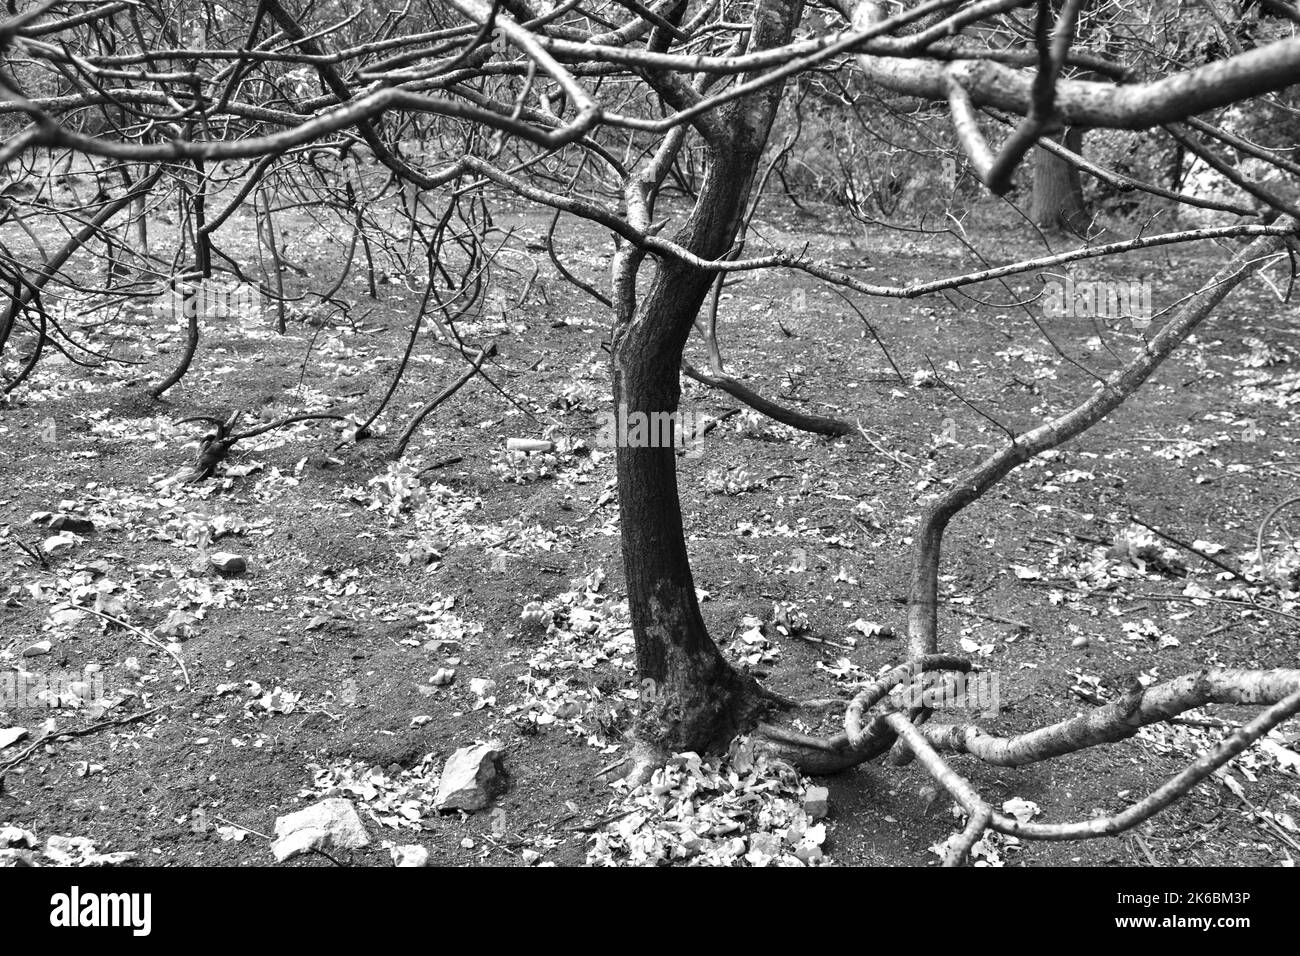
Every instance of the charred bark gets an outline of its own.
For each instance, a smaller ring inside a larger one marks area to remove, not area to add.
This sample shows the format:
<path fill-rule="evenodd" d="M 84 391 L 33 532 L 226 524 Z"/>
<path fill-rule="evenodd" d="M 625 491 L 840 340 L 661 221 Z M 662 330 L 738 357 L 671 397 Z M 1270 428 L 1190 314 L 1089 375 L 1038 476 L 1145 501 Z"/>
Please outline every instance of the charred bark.
<path fill-rule="evenodd" d="M 768 697 L 753 678 L 735 671 L 710 638 L 698 605 L 686 545 L 679 499 L 674 446 L 660 442 L 616 449 L 623 557 L 643 704 L 635 734 L 642 745 L 657 753 L 686 750 L 721 750 L 735 734 L 752 726 Z M 717 273 L 674 259 L 659 260 L 643 301 L 637 302 L 635 276 L 640 254 L 624 249 L 622 275 L 615 275 L 616 328 L 613 341 L 614 404 L 617 414 L 668 415 L 674 429 L 681 395 L 680 371 L 685 344 Z M 782 91 L 776 83 L 760 92 L 723 107 L 701 127 L 705 142 L 705 173 L 693 211 L 673 240 L 704 259 L 722 259 L 734 245 Z M 787 42 L 802 13 L 801 0 L 767 0 L 754 10 L 752 51 Z M 656 190 L 675 157 L 675 148 L 668 148 L 642 178 L 627 185 L 634 216 L 648 219 Z M 671 79 L 665 77 L 660 90 L 667 99 L 675 94 Z"/>

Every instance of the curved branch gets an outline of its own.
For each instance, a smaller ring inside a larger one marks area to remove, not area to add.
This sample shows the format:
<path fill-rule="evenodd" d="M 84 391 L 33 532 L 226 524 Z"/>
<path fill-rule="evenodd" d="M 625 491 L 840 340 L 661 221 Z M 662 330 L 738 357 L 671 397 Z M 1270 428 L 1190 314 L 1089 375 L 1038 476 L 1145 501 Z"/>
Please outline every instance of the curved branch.
<path fill-rule="evenodd" d="M 1094 81 L 1062 80 L 1055 85 L 1055 106 L 1063 124 L 1122 129 L 1146 129 L 1294 85 L 1300 75 L 1300 36 L 1260 46 L 1232 57 L 1151 82 L 1121 86 Z M 949 63 L 919 58 L 906 59 L 860 54 L 857 62 L 868 78 L 894 92 L 935 101 L 947 100 L 950 76 L 960 83 L 975 106 L 992 106 L 1027 117 L 1033 108 L 1033 76 L 988 60 L 972 60 Z M 853 11 L 854 28 L 864 30 L 883 19 L 883 10 L 875 0 L 861 0 Z"/>
<path fill-rule="evenodd" d="M 687 376 L 707 386 L 719 389 L 776 421 L 800 430 L 835 437 L 847 435 L 855 431 L 855 426 L 841 420 L 799 412 L 776 403 L 755 392 L 733 377 L 725 374 L 711 374 L 697 370 L 684 360 L 681 369 Z"/>

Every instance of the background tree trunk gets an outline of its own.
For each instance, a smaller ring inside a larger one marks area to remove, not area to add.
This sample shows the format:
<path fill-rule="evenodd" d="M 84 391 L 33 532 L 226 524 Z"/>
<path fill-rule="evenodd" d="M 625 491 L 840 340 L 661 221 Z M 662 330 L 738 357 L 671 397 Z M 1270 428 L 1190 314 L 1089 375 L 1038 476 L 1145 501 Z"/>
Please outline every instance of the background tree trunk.
<path fill-rule="evenodd" d="M 1034 148 L 1033 179 L 1031 210 L 1031 220 L 1042 229 L 1078 231 L 1086 226 L 1088 216 L 1083 198 L 1080 174 L 1076 167 L 1040 148 Z M 1072 126 L 1057 140 L 1068 149 L 1081 155 L 1083 146 L 1083 130 Z"/>

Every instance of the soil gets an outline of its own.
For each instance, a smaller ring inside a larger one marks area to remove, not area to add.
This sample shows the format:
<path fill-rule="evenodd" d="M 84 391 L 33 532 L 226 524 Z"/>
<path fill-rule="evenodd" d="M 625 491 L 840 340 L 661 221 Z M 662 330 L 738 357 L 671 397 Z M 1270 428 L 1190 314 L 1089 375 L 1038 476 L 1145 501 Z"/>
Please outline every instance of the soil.
<path fill-rule="evenodd" d="M 375 843 L 336 862 L 390 866 L 386 842 L 425 845 L 435 863 L 472 865 L 581 864 L 618 796 L 596 773 L 620 756 L 638 694 L 618 607 L 621 579 L 612 457 L 596 443 L 609 391 L 603 308 L 561 281 L 537 245 L 547 219 L 528 213 L 499 217 L 520 250 L 497 281 L 509 296 L 458 330 L 474 349 L 494 339 L 500 354 L 422 424 L 397 473 L 388 453 L 413 411 L 462 373 L 467 360 L 426 331 L 374 438 L 349 443 L 331 421 L 298 423 L 235 446 L 212 480 L 163 484 L 190 468 L 204 424 L 174 421 L 242 409 L 244 422 L 269 421 L 309 408 L 367 418 L 395 374 L 420 292 L 382 273 L 377 301 L 351 276 L 352 317 L 295 302 L 285 336 L 273 334 L 274 311 L 208 320 L 194 368 L 159 402 L 146 394 L 180 356 L 182 332 L 137 309 L 84 333 L 70 304 L 68 326 L 86 344 L 144 364 L 78 364 L 51 353 L 1 410 L 0 667 L 52 673 L 98 665 L 110 706 L 0 712 L 0 726 L 27 726 L 32 737 L 1 752 L 0 825 L 90 838 L 101 852 L 134 852 L 142 865 L 268 865 L 275 819 L 316 799 L 322 773 L 376 769 L 390 780 L 434 770 L 458 747 L 499 739 L 506 778 L 490 812 L 440 814 L 423 805 L 405 827 L 371 825 Z M 729 372 L 787 405 L 860 423 L 863 433 L 830 441 L 736 414 L 679 461 L 683 508 L 703 610 L 715 640 L 773 689 L 795 698 L 832 697 L 905 655 L 902 639 L 854 631 L 859 618 L 902 633 L 910 538 L 921 499 L 1016 431 L 1080 399 L 1141 334 L 1124 319 L 1047 318 L 1026 300 L 1039 285 L 1032 275 L 917 300 L 854 298 L 890 352 L 887 359 L 852 308 L 796 273 L 752 275 L 727 285 L 719 326 Z M 1281 613 L 1179 597 L 1191 581 L 1220 594 L 1233 585 L 1218 568 L 1181 549 L 1182 568 L 1127 568 L 1116 586 L 1078 592 L 1071 579 L 1137 517 L 1181 540 L 1221 544 L 1223 561 L 1245 561 L 1264 513 L 1297 491 L 1298 316 L 1264 282 L 1251 281 L 1120 412 L 1056 454 L 1020 470 L 954 522 L 945 544 L 941 630 L 946 648 L 965 638 L 999 680 L 1000 712 L 982 725 L 1009 734 L 1070 717 L 1089 706 L 1071 687 L 1110 697 L 1140 678 L 1167 678 L 1208 665 L 1300 667 L 1295 593 L 1256 588 L 1253 599 Z M 1296 858 L 1296 835 L 1251 811 L 1300 817 L 1297 774 L 1258 757 L 1231 772 L 1243 795 L 1214 779 L 1128 836 L 1080 843 L 1025 845 L 1005 855 L 1008 865 L 1275 865 Z M 1119 811 L 1186 766 L 1206 739 L 1190 728 L 1167 729 L 1015 771 L 957 762 L 992 803 L 1019 797 L 1042 806 L 1041 820 L 1066 821 Z M 956 823 L 921 768 L 873 764 L 818 782 L 831 788 L 825 852 L 839 865 L 930 865 Z M 761 234 L 844 265 L 868 281 L 901 284 L 979 268 L 951 236 L 902 235 L 842 221 L 834 208 L 774 215 Z M 1216 271 L 1227 250 L 1206 242 L 1110 259 L 1092 275 L 1151 279 L 1158 312 Z M 344 243 L 305 220 L 285 226 L 290 258 L 327 283 L 337 276 Z M 1043 244 L 989 211 L 968 223 L 975 247 L 995 262 L 1043 252 Z M 570 268 L 599 283 L 609 237 L 571 224 L 558 241 Z M 807 630 L 762 629 L 771 643 L 746 663 L 734 649 L 748 614 L 770 623 L 777 603 L 807 616 Z M 596 622 L 588 637 L 561 613 L 562 638 L 520 618 L 530 601 L 554 612 L 558 594 L 574 591 Z M 97 528 L 49 551 L 47 568 L 21 550 L 58 534 L 31 519 L 38 512 L 86 514 Z M 738 407 L 728 396 L 685 381 L 684 407 L 713 415 Z M 557 440 L 556 454 L 509 455 L 511 437 Z M 247 572 L 222 578 L 206 559 L 225 550 L 246 558 Z M 58 618 L 67 601 L 99 609 L 133 628 L 90 614 Z M 245 218 L 228 242 L 256 242 Z M 514 301 L 536 264 L 541 273 L 521 304 Z M 1214 717 L 1240 721 L 1248 711 L 1215 707 Z M 41 729 L 58 728 L 15 765 Z M 287 866 L 333 866 L 317 854 Z M 397 495 L 372 480 L 395 474 Z M 21 656 L 44 638 L 48 655 Z"/>

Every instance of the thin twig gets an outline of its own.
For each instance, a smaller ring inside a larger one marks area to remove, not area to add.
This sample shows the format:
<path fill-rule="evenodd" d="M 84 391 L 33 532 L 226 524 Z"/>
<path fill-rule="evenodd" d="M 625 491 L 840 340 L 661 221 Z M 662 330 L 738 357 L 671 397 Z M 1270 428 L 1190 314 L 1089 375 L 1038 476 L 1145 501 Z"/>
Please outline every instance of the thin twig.
<path fill-rule="evenodd" d="M 145 642 L 169 655 L 181 670 L 186 686 L 190 686 L 190 680 L 188 672 L 182 659 L 163 643 L 139 628 L 109 614 L 87 607 L 68 603 L 55 607 L 65 607 L 79 611 L 90 613 L 112 623 L 131 631 L 141 637 Z"/>
<path fill-rule="evenodd" d="M 88 727 L 74 730 L 57 731 L 44 735 L 23 752 L 0 767 L 0 776 L 22 763 L 38 749 L 52 739 L 86 736 L 104 729 L 136 722 L 158 712 L 161 708 L 155 707 L 136 714 L 114 720 L 101 722 Z"/>

